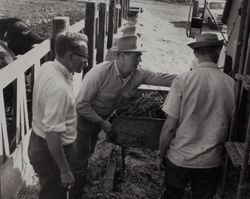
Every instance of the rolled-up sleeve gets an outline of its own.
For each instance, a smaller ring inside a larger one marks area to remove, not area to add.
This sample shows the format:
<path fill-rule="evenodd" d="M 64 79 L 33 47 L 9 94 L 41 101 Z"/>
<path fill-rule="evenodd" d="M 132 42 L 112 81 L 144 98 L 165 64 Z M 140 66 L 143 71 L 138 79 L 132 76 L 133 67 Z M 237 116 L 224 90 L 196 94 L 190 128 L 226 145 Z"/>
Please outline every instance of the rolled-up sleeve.
<path fill-rule="evenodd" d="M 65 132 L 66 130 L 66 123 L 65 125 L 66 118 L 65 120 L 66 114 L 64 106 L 65 107 L 66 107 L 68 103 L 67 104 L 68 97 L 67 99 L 67 94 L 65 89 L 59 87 L 55 88 L 51 88 L 48 92 L 48 95 L 46 95 L 45 104 L 44 116 L 42 120 L 42 122 L 44 125 L 43 130 L 46 132 Z"/>
<path fill-rule="evenodd" d="M 97 94 L 101 84 L 100 75 L 99 77 L 97 73 L 92 73 L 91 71 L 87 73 L 82 82 L 81 85 L 79 92 L 76 99 L 76 109 L 79 115 L 92 122 L 97 123 L 98 123 L 103 120 L 94 110 L 91 105 L 91 103 L 95 98 Z"/>
<path fill-rule="evenodd" d="M 179 77 L 176 77 L 172 84 L 171 88 L 165 101 L 163 105 L 162 110 L 168 115 L 169 115 L 175 119 L 179 119 L 179 117 L 181 109 L 182 90 L 181 89 L 181 81 Z"/>
<path fill-rule="evenodd" d="M 170 74 L 156 73 L 146 70 L 139 69 L 139 71 L 143 76 L 143 84 L 153 85 L 158 86 L 166 86 L 170 87 L 172 83 L 176 76 L 176 74 Z"/>

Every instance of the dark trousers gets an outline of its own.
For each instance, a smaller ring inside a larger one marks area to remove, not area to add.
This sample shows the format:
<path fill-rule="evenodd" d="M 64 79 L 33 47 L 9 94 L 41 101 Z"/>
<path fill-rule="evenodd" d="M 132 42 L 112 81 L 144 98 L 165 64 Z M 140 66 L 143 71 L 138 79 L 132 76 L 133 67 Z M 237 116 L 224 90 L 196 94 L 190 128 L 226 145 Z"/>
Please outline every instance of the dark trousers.
<path fill-rule="evenodd" d="M 60 171 L 50 153 L 47 145 L 46 140 L 32 132 L 30 138 L 28 150 L 28 155 L 30 159 L 30 162 L 33 167 L 34 171 L 38 174 L 39 178 L 40 186 L 41 187 L 39 195 L 39 199 L 66 199 L 66 190 L 61 184 Z M 64 148 L 66 155 L 69 148 L 70 147 L 66 147 Z"/>
<path fill-rule="evenodd" d="M 183 199 L 183 197 L 185 193 L 185 189 L 189 184 L 191 187 L 192 195 L 192 199 L 213 199 L 214 195 L 216 194 L 218 183 L 222 173 L 222 169 L 221 167 L 201 169 L 191 168 L 186 168 L 177 166 L 168 160 L 166 160 L 166 177 L 165 181 L 166 183 L 166 187 L 169 197 L 167 198 L 172 199 Z"/>
<path fill-rule="evenodd" d="M 82 118 L 80 120 L 78 116 L 77 138 L 75 142 L 76 150 L 76 156 L 72 156 L 70 157 L 74 157 L 70 159 L 72 171 L 75 177 L 75 184 L 73 188 L 72 189 L 72 193 L 73 193 L 77 196 L 78 196 L 82 195 L 83 191 L 84 184 L 86 183 L 86 177 L 88 170 L 88 165 L 89 159 L 94 151 L 98 137 L 99 131 L 100 133 L 101 128 L 95 124 L 92 123 Z"/>

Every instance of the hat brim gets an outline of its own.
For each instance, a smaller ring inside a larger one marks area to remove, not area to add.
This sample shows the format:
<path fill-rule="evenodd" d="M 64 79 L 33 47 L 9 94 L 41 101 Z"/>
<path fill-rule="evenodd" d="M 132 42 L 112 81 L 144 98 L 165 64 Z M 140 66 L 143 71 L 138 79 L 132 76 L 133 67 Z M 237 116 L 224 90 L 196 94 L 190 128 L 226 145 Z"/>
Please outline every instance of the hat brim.
<path fill-rule="evenodd" d="M 123 50 L 116 48 L 110 48 L 111 51 L 116 52 L 146 52 L 146 50 L 144 49 L 137 49 L 127 50 Z"/>
<path fill-rule="evenodd" d="M 210 41 L 198 42 L 194 42 L 187 44 L 190 48 L 194 49 L 204 47 L 222 47 L 224 42 L 224 40 L 219 40 L 217 41 Z"/>

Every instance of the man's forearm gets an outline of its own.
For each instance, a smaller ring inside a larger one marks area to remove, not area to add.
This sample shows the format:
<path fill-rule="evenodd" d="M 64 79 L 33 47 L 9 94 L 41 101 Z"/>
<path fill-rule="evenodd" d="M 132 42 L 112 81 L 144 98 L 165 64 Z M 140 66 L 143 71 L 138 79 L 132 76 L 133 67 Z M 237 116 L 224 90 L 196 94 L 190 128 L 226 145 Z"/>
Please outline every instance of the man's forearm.
<path fill-rule="evenodd" d="M 166 86 L 170 87 L 173 81 L 177 75 L 175 74 L 167 74 L 159 73 L 155 73 L 151 71 L 148 71 L 144 70 L 144 72 L 143 72 L 146 78 L 144 80 L 143 84 L 146 84 L 158 86 Z"/>
<path fill-rule="evenodd" d="M 104 121 L 102 117 L 96 113 L 88 102 L 80 102 L 79 104 L 78 102 L 76 109 L 79 115 L 81 116 L 89 121 L 90 121 L 99 125 Z"/>
<path fill-rule="evenodd" d="M 177 120 L 168 116 L 168 117 L 164 124 L 162 129 L 160 138 L 159 143 L 159 153 L 163 154 L 164 155 L 168 149 L 171 143 L 175 136 L 175 133 L 177 124 Z"/>

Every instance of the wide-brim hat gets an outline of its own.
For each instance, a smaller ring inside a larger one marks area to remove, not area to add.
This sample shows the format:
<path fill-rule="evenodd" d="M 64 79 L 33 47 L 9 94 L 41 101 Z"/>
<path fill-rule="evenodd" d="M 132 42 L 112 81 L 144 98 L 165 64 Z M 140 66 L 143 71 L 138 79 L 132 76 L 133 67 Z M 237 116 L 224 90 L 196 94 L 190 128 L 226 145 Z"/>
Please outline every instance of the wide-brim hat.
<path fill-rule="evenodd" d="M 140 37 L 141 37 L 142 33 L 142 31 L 140 27 L 140 26 L 128 24 L 124 26 L 123 26 L 120 31 L 122 36 L 131 35 L 136 35 Z"/>
<path fill-rule="evenodd" d="M 196 41 L 191 43 L 187 44 L 190 48 L 195 49 L 205 47 L 222 47 L 224 42 L 223 40 L 219 40 L 217 35 L 212 33 L 206 33 L 204 34 L 196 35 Z"/>
<path fill-rule="evenodd" d="M 137 35 L 125 35 L 127 36 L 123 36 L 117 39 L 114 45 L 110 50 L 112 51 L 119 52 L 145 52 L 146 50 L 142 48 L 142 43 L 140 39 Z"/>

